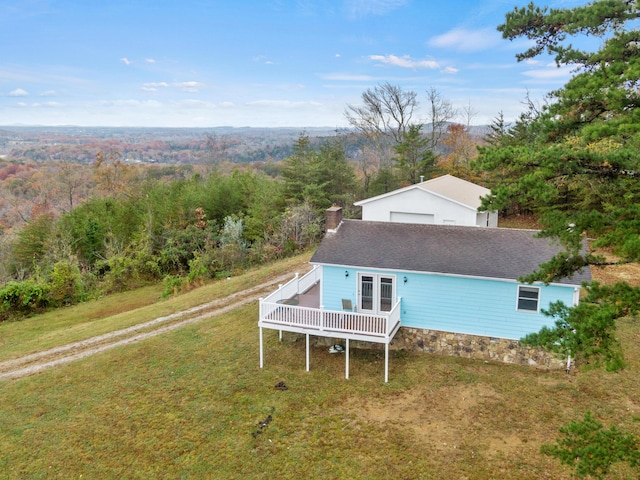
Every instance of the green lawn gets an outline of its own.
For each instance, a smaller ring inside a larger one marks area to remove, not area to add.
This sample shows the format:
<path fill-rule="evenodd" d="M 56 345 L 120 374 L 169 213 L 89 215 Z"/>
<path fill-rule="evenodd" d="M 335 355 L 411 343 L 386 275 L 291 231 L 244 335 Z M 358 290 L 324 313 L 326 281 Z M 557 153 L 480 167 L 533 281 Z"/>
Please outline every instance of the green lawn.
<path fill-rule="evenodd" d="M 571 479 L 571 470 L 539 452 L 541 444 L 555 441 L 560 426 L 578 419 L 589 409 L 600 422 L 640 435 L 640 356 L 637 348 L 640 332 L 636 321 L 622 321 L 619 333 L 630 367 L 617 375 L 598 371 L 562 372 L 544 372 L 518 366 L 392 351 L 389 384 L 383 382 L 383 356 L 380 351 L 352 350 L 350 380 L 344 379 L 344 356 L 313 346 L 310 372 L 305 371 L 305 342 L 290 334 L 280 343 L 276 331 L 265 331 L 265 369 L 258 369 L 257 303 L 240 309 L 133 345 L 121 347 L 22 379 L 0 382 L 0 479 L 53 478 L 147 479 L 151 478 L 324 479 L 358 478 L 373 479 Z M 46 337 L 47 322 L 37 318 L 1 326 L 4 345 Z M 290 263 L 248 275 L 257 282 L 292 267 Z M 637 472 L 617 466 L 611 478 L 638 479 Z M 61 336 L 78 321 L 65 326 L 62 314 L 52 328 Z M 289 387 L 284 392 L 273 387 L 282 380 Z M 109 317 L 95 321 L 108 330 Z M 187 295 L 200 296 L 209 285 Z M 119 327 L 124 323 L 117 314 L 113 325 Z M 40 323 L 39 328 L 28 328 L 27 323 Z"/>

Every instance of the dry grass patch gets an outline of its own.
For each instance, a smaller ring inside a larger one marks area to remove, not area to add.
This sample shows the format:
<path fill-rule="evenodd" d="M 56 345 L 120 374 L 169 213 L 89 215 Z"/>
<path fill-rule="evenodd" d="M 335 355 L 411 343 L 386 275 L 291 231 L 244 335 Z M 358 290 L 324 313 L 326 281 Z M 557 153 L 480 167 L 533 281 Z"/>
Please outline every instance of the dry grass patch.
<path fill-rule="evenodd" d="M 640 264 L 636 263 L 626 263 L 626 264 L 602 266 L 591 266 L 592 279 L 601 283 L 610 285 L 619 282 L 626 282 L 630 285 L 636 287 L 640 287 Z M 593 254 L 604 256 L 606 262 L 618 262 L 620 258 L 615 255 L 608 249 L 596 249 Z"/>
<path fill-rule="evenodd" d="M 512 215 L 504 217 L 499 217 L 498 224 L 499 228 L 509 228 L 528 229 L 539 230 L 542 228 L 539 224 L 536 216 L 525 214 L 520 215 Z"/>

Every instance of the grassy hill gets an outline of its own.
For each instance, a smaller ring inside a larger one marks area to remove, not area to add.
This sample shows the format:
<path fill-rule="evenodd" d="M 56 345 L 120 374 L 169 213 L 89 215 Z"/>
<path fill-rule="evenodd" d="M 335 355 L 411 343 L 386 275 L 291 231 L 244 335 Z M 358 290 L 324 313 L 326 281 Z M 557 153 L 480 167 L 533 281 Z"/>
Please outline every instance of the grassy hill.
<path fill-rule="evenodd" d="M 599 422 L 640 436 L 640 355 L 637 347 L 640 331 L 636 320 L 621 321 L 618 334 L 630 367 L 616 375 L 600 371 L 544 372 L 520 366 L 393 351 L 390 363 L 390 383 L 383 383 L 383 355 L 376 351 L 352 350 L 350 380 L 344 378 L 344 356 L 330 354 L 326 348 L 312 348 L 310 373 L 305 371 L 305 343 L 288 334 L 281 343 L 276 332 L 265 331 L 265 369 L 258 369 L 258 307 L 256 302 L 238 309 L 141 342 L 108 351 L 17 380 L 0 381 L 0 478 L 205 478 L 258 479 L 287 478 L 448 479 L 573 479 L 572 471 L 540 452 L 540 446 L 557 440 L 559 427 L 591 411 Z M 231 279 L 207 285 L 175 298 L 159 302 L 159 289 L 146 289 L 14 323 L 0 324 L 0 360 L 85 338 L 219 298 L 286 272 L 302 271 L 309 256 L 302 256 Z M 638 474 L 624 465 L 614 467 L 611 478 L 636 479 Z M 274 388 L 283 381 L 287 390 Z"/>

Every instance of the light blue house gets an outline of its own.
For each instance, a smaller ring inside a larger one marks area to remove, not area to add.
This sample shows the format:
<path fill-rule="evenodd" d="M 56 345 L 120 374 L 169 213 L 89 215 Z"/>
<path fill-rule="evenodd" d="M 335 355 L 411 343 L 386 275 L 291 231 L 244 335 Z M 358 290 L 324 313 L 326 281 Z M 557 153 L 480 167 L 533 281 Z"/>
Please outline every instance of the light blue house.
<path fill-rule="evenodd" d="M 570 306 L 579 303 L 581 282 L 590 280 L 589 270 L 547 285 L 521 283 L 517 279 L 531 273 L 561 250 L 560 246 L 536 235 L 537 231 L 529 230 L 346 220 L 341 221 L 339 209 L 335 209 L 328 218 L 327 234 L 310 261 L 314 268 L 309 276 L 295 279 L 289 290 L 281 289 L 262 301 L 259 327 L 293 331 L 313 335 L 346 339 L 371 341 L 385 344 L 385 382 L 388 378 L 388 347 L 398 331 L 405 328 L 475 337 L 512 340 L 514 344 L 525 335 L 554 322 L 540 311 L 559 300 Z"/>

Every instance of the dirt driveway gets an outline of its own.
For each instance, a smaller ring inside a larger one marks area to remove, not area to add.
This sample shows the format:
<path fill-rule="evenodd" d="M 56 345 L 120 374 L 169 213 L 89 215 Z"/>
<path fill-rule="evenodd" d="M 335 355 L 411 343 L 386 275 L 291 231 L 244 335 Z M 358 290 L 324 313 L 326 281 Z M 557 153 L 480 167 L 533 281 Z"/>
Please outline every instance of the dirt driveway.
<path fill-rule="evenodd" d="M 133 343 L 168 332 L 175 330 L 184 326 L 220 315 L 256 301 L 261 297 L 272 290 L 274 286 L 291 279 L 292 275 L 288 273 L 268 282 L 230 295 L 226 297 L 177 313 L 161 317 L 123 329 L 17 358 L 0 362 L 0 380 L 20 378 L 116 347 Z"/>

